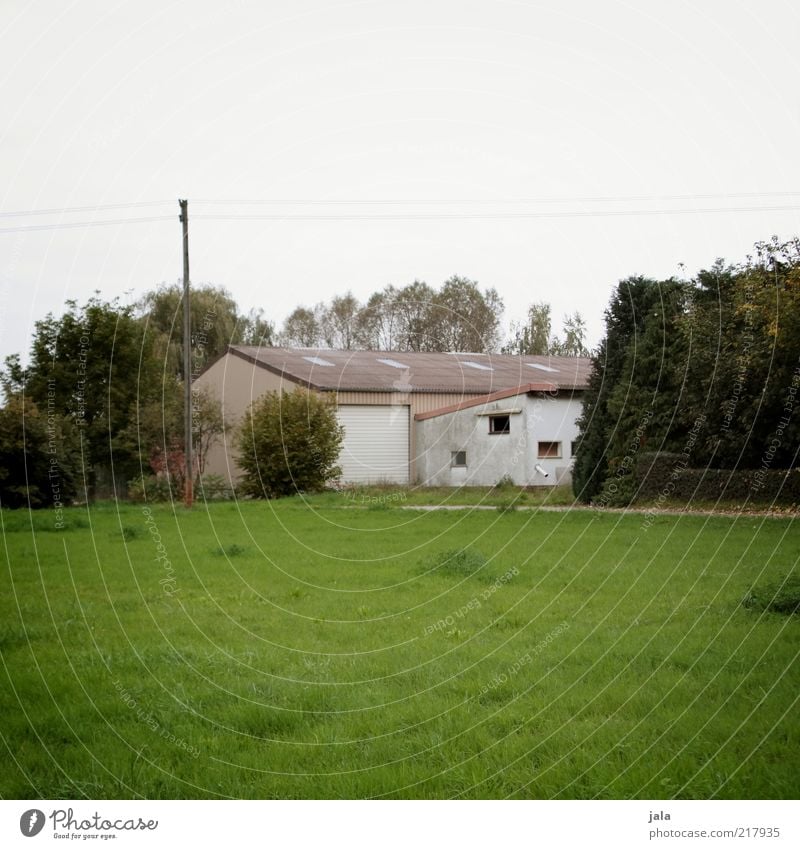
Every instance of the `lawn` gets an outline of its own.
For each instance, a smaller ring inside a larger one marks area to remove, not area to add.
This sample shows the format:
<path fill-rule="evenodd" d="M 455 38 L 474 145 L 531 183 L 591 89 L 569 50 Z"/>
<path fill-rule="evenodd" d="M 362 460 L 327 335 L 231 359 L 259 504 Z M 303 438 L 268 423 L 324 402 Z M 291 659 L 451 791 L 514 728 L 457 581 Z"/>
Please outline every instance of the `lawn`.
<path fill-rule="evenodd" d="M 4 681 L 0 691 L 0 728 L 8 752 L 0 778 L 2 798 L 710 798 L 796 798 L 800 793 L 799 616 L 767 612 L 741 604 L 754 587 L 798 574 L 800 522 L 797 518 L 658 516 L 519 510 L 408 511 L 390 499 L 361 504 L 345 493 L 309 499 L 199 505 L 189 514 L 182 507 L 103 504 L 65 510 L 60 529 L 54 512 L 1 511 L 3 555 L 0 631 Z"/>

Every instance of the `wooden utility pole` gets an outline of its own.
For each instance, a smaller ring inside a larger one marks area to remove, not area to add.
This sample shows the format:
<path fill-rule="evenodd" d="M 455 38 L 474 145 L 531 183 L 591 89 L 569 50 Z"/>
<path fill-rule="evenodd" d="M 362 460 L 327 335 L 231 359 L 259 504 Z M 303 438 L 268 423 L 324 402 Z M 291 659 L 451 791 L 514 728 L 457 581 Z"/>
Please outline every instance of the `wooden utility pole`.
<path fill-rule="evenodd" d="M 185 463 L 185 488 L 184 495 L 186 507 L 191 507 L 193 503 L 193 462 L 192 439 L 192 383 L 191 360 L 191 323 L 190 300 L 189 265 L 188 219 L 188 200 L 179 200 L 180 212 L 180 218 L 182 226 L 183 270 L 183 353 L 184 391 Z"/>

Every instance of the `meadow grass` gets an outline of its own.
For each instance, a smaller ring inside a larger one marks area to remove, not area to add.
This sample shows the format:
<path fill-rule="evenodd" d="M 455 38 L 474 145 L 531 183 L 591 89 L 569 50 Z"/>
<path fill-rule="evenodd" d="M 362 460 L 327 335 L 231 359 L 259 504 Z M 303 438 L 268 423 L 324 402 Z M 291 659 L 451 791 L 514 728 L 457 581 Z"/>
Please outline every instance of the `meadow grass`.
<path fill-rule="evenodd" d="M 797 518 L 658 516 L 647 526 L 641 516 L 578 511 L 407 511 L 390 502 L 360 506 L 341 493 L 271 502 L 216 503 L 193 508 L 104 504 L 64 510 L 64 528 L 56 528 L 52 512 L 1 511 L 3 550 L 0 639 L 4 680 L 0 692 L 0 726 L 8 757 L 0 778 L 2 798 L 769 798 L 796 798 L 800 789 L 798 686 L 800 617 L 743 605 L 758 589 L 797 578 L 800 537 Z"/>
<path fill-rule="evenodd" d="M 576 502 L 571 486 L 524 488 L 508 482 L 502 482 L 495 486 L 432 487 L 388 485 L 382 486 L 352 486 L 339 491 L 330 491 L 313 497 L 313 502 L 318 505 L 341 506 L 343 498 L 354 506 L 369 507 L 429 506 L 446 507 L 464 506 L 503 507 L 510 505 L 521 507 L 554 506 L 569 506 Z"/>

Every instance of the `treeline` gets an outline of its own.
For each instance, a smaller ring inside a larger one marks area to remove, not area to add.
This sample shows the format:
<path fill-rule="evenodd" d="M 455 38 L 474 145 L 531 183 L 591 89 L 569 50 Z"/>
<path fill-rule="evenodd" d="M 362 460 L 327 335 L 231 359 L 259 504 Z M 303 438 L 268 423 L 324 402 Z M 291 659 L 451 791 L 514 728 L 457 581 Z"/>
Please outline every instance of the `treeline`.
<path fill-rule="evenodd" d="M 0 504 L 7 507 L 60 505 L 102 496 L 126 495 L 129 480 L 158 476 L 177 492 L 183 486 L 184 466 L 182 332 L 182 290 L 176 284 L 149 293 L 135 306 L 93 297 L 84 306 L 70 300 L 60 318 L 50 314 L 36 323 L 27 366 L 23 367 L 19 354 L 8 357 L 0 376 L 4 399 L 0 414 Z M 192 290 L 192 370 L 194 374 L 230 343 L 261 344 L 272 331 L 261 312 L 241 313 L 232 298 L 223 290 L 203 285 Z M 223 416 L 218 404 L 204 393 L 194 393 L 193 408 L 196 474 L 201 476 L 210 445 L 223 431 Z"/>
<path fill-rule="evenodd" d="M 524 321 L 512 322 L 510 336 L 503 342 L 500 325 L 505 307 L 495 288 L 481 290 L 476 281 L 454 275 L 436 289 L 424 282 L 416 281 L 404 287 L 388 286 L 361 302 L 349 292 L 313 306 L 299 306 L 290 313 L 276 338 L 278 344 L 290 347 L 430 352 L 466 351 L 480 353 L 501 351 L 505 353 L 577 356 L 587 356 L 585 323 L 578 312 L 564 318 L 564 334 L 561 338 L 552 333 L 550 305 L 543 303 L 532 304 Z"/>
<path fill-rule="evenodd" d="M 728 474 L 688 475 L 687 470 L 748 470 L 749 494 L 793 492 L 794 484 L 781 471 L 797 466 L 800 426 L 796 412 L 800 393 L 800 240 L 757 242 L 754 253 L 736 266 L 719 261 L 690 281 L 631 277 L 618 283 L 605 314 L 606 333 L 593 358 L 593 370 L 580 421 L 580 437 L 573 475 L 575 496 L 602 505 L 625 505 L 639 495 L 662 500 L 686 487 L 676 487 L 683 475 L 696 481 L 694 498 L 715 500 L 727 491 L 719 480 L 729 481 L 728 492 L 740 494 L 741 484 Z M 654 493 L 647 481 L 647 469 L 658 469 L 659 493 Z M 668 475 L 659 456 L 670 458 Z"/>

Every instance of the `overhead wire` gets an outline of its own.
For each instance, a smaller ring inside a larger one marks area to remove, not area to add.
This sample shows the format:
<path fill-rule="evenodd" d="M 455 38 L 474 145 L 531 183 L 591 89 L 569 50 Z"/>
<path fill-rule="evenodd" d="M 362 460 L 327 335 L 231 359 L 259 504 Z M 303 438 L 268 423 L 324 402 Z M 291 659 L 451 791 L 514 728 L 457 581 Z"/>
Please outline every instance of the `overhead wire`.
<path fill-rule="evenodd" d="M 579 196 L 561 197 L 548 196 L 528 198 L 448 198 L 439 199 L 423 198 L 362 199 L 339 198 L 317 199 L 312 198 L 234 199 L 192 199 L 192 205 L 369 205 L 456 205 L 461 204 L 482 205 L 537 204 L 643 202 L 654 202 L 696 200 L 713 200 L 778 197 L 793 197 L 800 196 L 800 191 L 790 191 L 784 190 L 768 192 L 707 193 L 703 194 Z"/>
<path fill-rule="evenodd" d="M 761 212 L 798 211 L 800 203 L 750 205 L 665 208 L 605 209 L 489 210 L 462 211 L 430 210 L 431 206 L 457 206 L 461 205 L 502 206 L 525 204 L 652 202 L 711 199 L 782 198 L 800 197 L 800 192 L 782 191 L 719 194 L 602 196 L 566 198 L 492 199 L 484 198 L 436 200 L 428 199 L 383 199 L 375 200 L 353 199 L 308 199 L 192 200 L 192 206 L 341 206 L 428 206 L 425 211 L 374 212 L 370 211 L 304 212 L 193 212 L 192 220 L 241 221 L 362 221 L 495 220 L 589 218 Z M 0 228 L 0 234 L 147 223 L 177 219 L 177 214 L 74 221 L 61 221 L 32 225 L 21 224 Z M 67 215 L 79 212 L 95 212 L 160 206 L 176 202 L 163 200 L 89 206 L 81 206 L 10 212 L 0 212 L 1 219 L 39 215 Z"/>
<path fill-rule="evenodd" d="M 0 212 L 0 218 L 9 218 L 46 215 L 69 214 L 79 212 L 96 212 L 108 210 L 113 210 L 142 207 L 149 207 L 168 204 L 175 204 L 174 200 L 164 200 L 160 201 L 147 201 L 127 203 L 53 208 L 26 210 L 7 212 Z"/>
<path fill-rule="evenodd" d="M 799 204 L 753 207 L 717 207 L 670 209 L 603 210 L 579 210 L 534 212 L 410 213 L 363 214 L 355 213 L 333 214 L 316 214 L 310 213 L 290 214 L 215 214 L 195 213 L 192 220 L 219 220 L 242 221 L 250 220 L 277 221 L 340 221 L 371 220 L 375 221 L 394 220 L 484 220 L 515 219 L 548 219 L 594 217 L 644 216 L 663 215 L 682 215 L 727 212 L 767 212 L 800 210 Z"/>
<path fill-rule="evenodd" d="M 25 225 L 12 227 L 0 228 L 0 234 L 6 233 L 69 229 L 89 227 L 106 226 L 117 224 L 136 224 L 159 221 L 172 220 L 177 217 L 171 215 L 167 216 L 156 216 L 136 218 L 102 220 L 98 221 L 64 222 L 36 225 Z"/>

